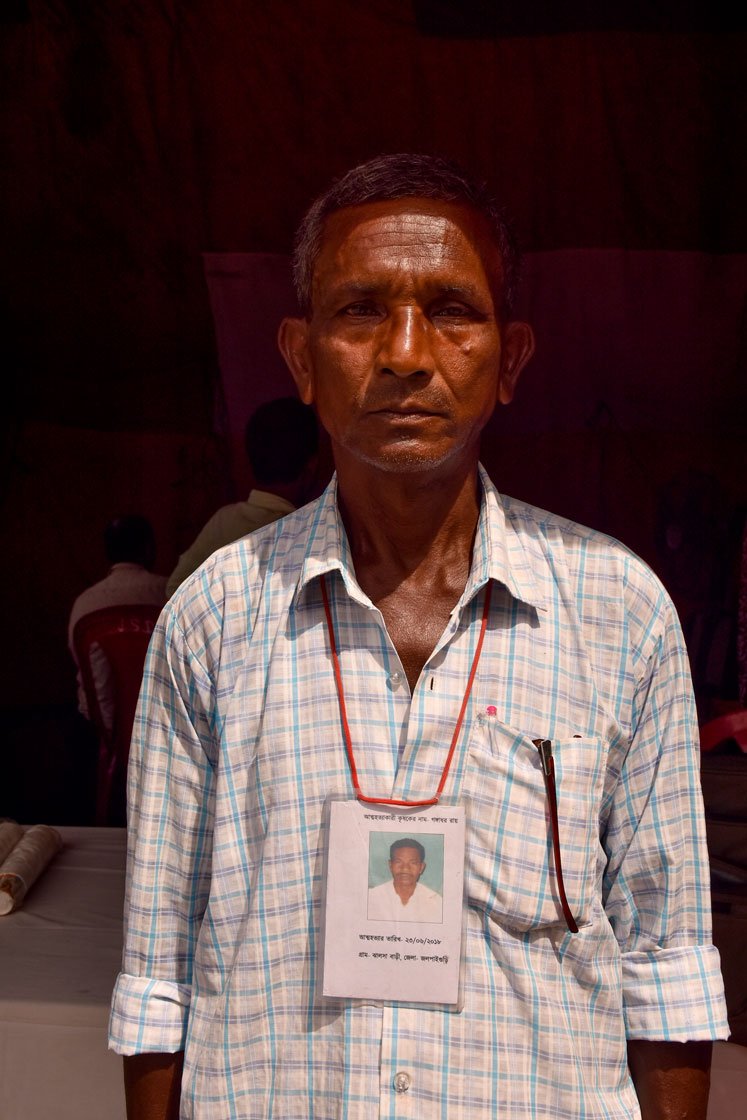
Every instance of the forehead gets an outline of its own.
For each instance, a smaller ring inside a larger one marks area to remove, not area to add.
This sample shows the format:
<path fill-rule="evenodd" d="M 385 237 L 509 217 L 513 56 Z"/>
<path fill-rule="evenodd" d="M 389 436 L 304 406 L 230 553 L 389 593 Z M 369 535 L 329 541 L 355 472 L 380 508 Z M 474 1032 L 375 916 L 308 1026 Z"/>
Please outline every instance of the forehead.
<path fill-rule="evenodd" d="M 500 255 L 485 217 L 465 204 L 418 198 L 368 203 L 334 212 L 326 221 L 313 276 L 313 296 L 321 299 L 335 288 L 370 283 L 374 286 L 396 277 L 426 284 L 446 286 L 466 282 L 483 287 L 493 294 L 501 283 Z"/>

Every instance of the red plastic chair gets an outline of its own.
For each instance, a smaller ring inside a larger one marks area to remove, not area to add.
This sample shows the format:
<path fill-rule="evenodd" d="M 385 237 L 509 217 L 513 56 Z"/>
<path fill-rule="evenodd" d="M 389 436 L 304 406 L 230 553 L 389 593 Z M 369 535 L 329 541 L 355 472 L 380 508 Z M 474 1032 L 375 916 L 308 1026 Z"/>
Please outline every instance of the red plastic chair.
<path fill-rule="evenodd" d="M 99 736 L 99 751 L 97 763 L 95 821 L 97 825 L 125 825 L 125 796 L 127 764 L 134 717 L 142 681 L 144 663 L 151 635 L 160 613 L 160 607 L 149 604 L 108 607 L 86 614 L 76 623 L 73 633 L 73 644 L 87 700 L 89 716 Z M 113 709 L 113 722 L 111 728 L 106 726 L 92 673 L 91 648 L 97 645 L 107 660 L 111 676 L 111 698 Z"/>
<path fill-rule="evenodd" d="M 747 709 L 741 709 L 715 717 L 704 724 L 700 729 L 700 746 L 702 751 L 710 751 L 726 740 L 734 739 L 743 752 L 747 752 Z"/>

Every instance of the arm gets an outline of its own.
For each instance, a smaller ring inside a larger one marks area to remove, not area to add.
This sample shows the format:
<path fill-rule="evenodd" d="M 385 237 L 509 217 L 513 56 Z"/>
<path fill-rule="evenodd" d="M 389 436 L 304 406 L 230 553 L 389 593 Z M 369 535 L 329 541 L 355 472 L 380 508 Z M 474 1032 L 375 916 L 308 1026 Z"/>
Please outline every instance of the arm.
<path fill-rule="evenodd" d="M 212 724 L 214 700 L 211 678 L 197 657 L 192 653 L 172 609 L 166 608 L 149 646 L 130 753 L 128 773 L 128 841 L 123 962 L 113 997 L 109 1036 L 111 1049 L 122 1055 L 174 1054 L 184 1048 L 192 998 L 193 957 L 209 894 L 212 853 L 214 775 L 217 747 Z"/>
<path fill-rule="evenodd" d="M 82 615 L 77 607 L 77 601 L 72 610 L 68 627 L 68 648 L 76 668 L 76 685 L 77 691 L 78 709 L 81 715 L 90 720 L 87 698 L 85 692 L 82 674 L 73 642 L 73 637 L 74 627 L 76 623 Z"/>
<path fill-rule="evenodd" d="M 628 1044 L 628 1064 L 641 1107 L 642 1120 L 706 1120 L 709 1088 L 712 1043 L 708 1041 L 682 1043 L 644 1040 L 631 1040 Z"/>
<path fill-rule="evenodd" d="M 174 1054 L 160 1053 L 140 1054 L 123 1058 L 127 1120 L 179 1120 L 180 1088 L 183 1060 L 183 1051 Z"/>
<path fill-rule="evenodd" d="M 608 777 L 608 809 L 602 838 L 608 858 L 604 887 L 604 906 L 620 947 L 624 1014 L 630 1072 L 641 1103 L 644 1120 L 679 1120 L 705 1116 L 709 1080 L 710 1040 L 729 1037 L 718 952 L 712 944 L 709 869 L 699 771 L 700 763 L 696 713 L 686 652 L 676 614 L 667 594 L 655 584 L 638 583 L 629 600 L 630 634 L 635 690 L 632 700 L 629 739 L 612 744 Z"/>

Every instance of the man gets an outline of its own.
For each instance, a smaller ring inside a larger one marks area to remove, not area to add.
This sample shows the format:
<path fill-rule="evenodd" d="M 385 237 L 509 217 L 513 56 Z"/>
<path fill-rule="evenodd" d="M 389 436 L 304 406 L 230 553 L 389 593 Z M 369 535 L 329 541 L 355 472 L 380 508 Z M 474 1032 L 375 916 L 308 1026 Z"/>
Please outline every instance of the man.
<path fill-rule="evenodd" d="M 78 707 L 83 716 L 90 718 L 81 672 L 73 643 L 73 632 L 79 619 L 95 611 L 108 607 L 149 604 L 160 607 L 166 602 L 165 577 L 152 571 L 156 553 L 155 535 L 151 523 L 142 515 L 127 515 L 112 520 L 106 527 L 104 533 L 104 545 L 110 568 L 106 577 L 82 592 L 73 603 L 68 625 L 68 645 L 77 668 Z M 91 650 L 91 671 L 102 717 L 107 728 L 111 728 L 114 716 L 114 701 L 110 668 L 106 658 L 97 646 Z"/>
<path fill-rule="evenodd" d="M 130 1118 L 176 1116 L 195 1118 L 470 1117 L 705 1118 L 711 1039 L 727 1035 L 718 953 L 713 949 L 693 701 L 680 632 L 670 601 L 654 575 L 618 542 L 500 495 L 478 463 L 480 434 L 497 403 L 508 404 L 534 345 L 531 328 L 511 316 L 518 267 L 509 228 L 485 190 L 437 158 L 394 154 L 352 169 L 309 209 L 297 237 L 294 266 L 303 316 L 282 323 L 279 342 L 304 402 L 313 405 L 330 436 L 337 474 L 320 500 L 211 557 L 169 603 L 151 649 L 131 756 L 128 914 L 124 962 L 113 1000 L 111 1045 L 125 1056 Z M 354 796 L 406 805 L 432 800 L 437 789 L 467 807 L 462 995 L 459 1009 L 378 1001 L 325 1001 L 317 995 L 327 801 Z"/>
<path fill-rule="evenodd" d="M 367 913 L 368 920 L 377 920 L 441 923 L 442 919 L 442 898 L 440 894 L 421 883 L 420 879 L 426 868 L 425 849 L 418 840 L 402 838 L 390 844 L 390 858 L 388 862 L 391 878 L 369 889 Z"/>
<path fill-rule="evenodd" d="M 294 397 L 283 397 L 261 404 L 247 420 L 244 436 L 245 449 L 257 487 L 252 489 L 247 500 L 223 506 L 212 515 L 192 544 L 181 556 L 167 583 L 167 596 L 171 596 L 185 579 L 218 548 L 284 516 L 308 500 L 314 480 L 318 449 L 318 428 L 313 411 Z"/>

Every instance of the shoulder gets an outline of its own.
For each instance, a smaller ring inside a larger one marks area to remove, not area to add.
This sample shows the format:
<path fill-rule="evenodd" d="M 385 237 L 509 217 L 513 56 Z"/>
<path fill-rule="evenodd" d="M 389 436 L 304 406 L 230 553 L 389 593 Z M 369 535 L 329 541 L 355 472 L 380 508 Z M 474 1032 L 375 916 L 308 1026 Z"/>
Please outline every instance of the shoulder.
<path fill-rule="evenodd" d="M 71 641 L 75 625 L 81 618 L 107 604 L 107 599 L 105 594 L 106 580 L 102 580 L 81 592 L 73 602 L 68 622 L 69 637 Z"/>
<path fill-rule="evenodd" d="M 268 625 L 285 614 L 296 589 L 317 515 L 318 501 L 218 548 L 180 585 L 169 601 L 166 612 L 173 621 L 175 632 L 206 665 L 209 671 L 218 658 L 224 661 L 252 638 L 260 614 Z"/>
<path fill-rule="evenodd" d="M 146 570 L 144 570 L 133 581 L 133 589 L 140 591 L 143 595 L 153 599 L 155 601 L 160 599 L 161 602 L 165 602 L 166 596 L 166 587 L 167 577 L 161 574 Z"/>
<path fill-rule="evenodd" d="M 505 514 L 506 530 L 519 540 L 539 585 L 544 587 L 545 596 L 556 597 L 574 606 L 581 621 L 602 630 L 611 626 L 624 627 L 634 654 L 646 661 L 666 630 L 680 625 L 671 598 L 660 578 L 644 560 L 617 538 L 572 520 L 507 496 L 499 495 Z"/>
<path fill-rule="evenodd" d="M 80 615 L 89 611 L 97 608 L 106 589 L 108 580 L 104 579 L 83 590 L 74 601 L 72 611 Z"/>
<path fill-rule="evenodd" d="M 240 532 L 248 517 L 248 501 L 224 504 L 213 512 L 204 524 L 200 534 L 219 532 L 227 527 L 232 531 L 237 528 Z"/>
<path fill-rule="evenodd" d="M 267 494 L 268 502 L 254 500 L 254 490 L 248 499 L 240 502 L 226 504 L 212 514 L 196 539 L 200 541 L 205 540 L 211 544 L 211 550 L 238 539 L 288 515 L 294 509 L 290 504 L 277 500 L 273 504 L 272 495 Z"/>
<path fill-rule="evenodd" d="M 107 607 L 135 603 L 139 600 L 148 601 L 159 599 L 162 604 L 165 600 L 166 577 L 152 572 L 143 566 L 129 565 L 115 565 L 106 576 L 80 593 L 74 602 L 71 612 L 71 618 L 77 619 L 88 613 Z"/>
<path fill-rule="evenodd" d="M 570 519 L 506 495 L 499 493 L 498 498 L 504 509 L 507 528 L 526 541 L 542 542 L 547 554 L 555 554 L 578 563 L 581 557 L 594 569 L 608 569 L 612 567 L 620 571 L 630 570 L 636 577 L 660 586 L 660 582 L 648 565 L 627 546 L 615 537 Z"/>

